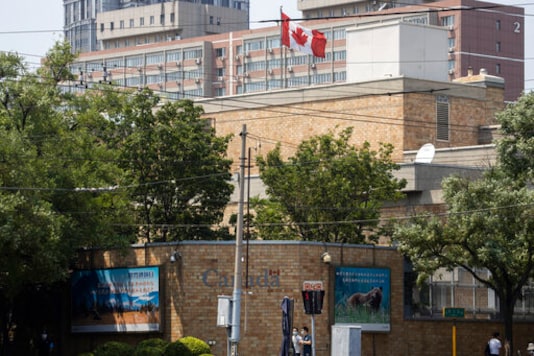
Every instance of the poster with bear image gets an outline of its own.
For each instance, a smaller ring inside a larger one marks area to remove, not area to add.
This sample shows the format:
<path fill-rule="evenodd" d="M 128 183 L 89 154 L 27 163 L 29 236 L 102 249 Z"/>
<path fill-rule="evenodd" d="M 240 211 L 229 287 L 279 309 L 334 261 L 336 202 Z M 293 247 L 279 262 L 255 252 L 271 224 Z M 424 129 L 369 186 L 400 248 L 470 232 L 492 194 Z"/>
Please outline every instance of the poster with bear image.
<path fill-rule="evenodd" d="M 335 307 L 334 316 L 335 324 L 352 324 L 360 326 L 363 332 L 390 332 L 390 300 L 391 296 L 390 285 L 390 270 L 386 268 L 346 267 L 335 267 Z"/>

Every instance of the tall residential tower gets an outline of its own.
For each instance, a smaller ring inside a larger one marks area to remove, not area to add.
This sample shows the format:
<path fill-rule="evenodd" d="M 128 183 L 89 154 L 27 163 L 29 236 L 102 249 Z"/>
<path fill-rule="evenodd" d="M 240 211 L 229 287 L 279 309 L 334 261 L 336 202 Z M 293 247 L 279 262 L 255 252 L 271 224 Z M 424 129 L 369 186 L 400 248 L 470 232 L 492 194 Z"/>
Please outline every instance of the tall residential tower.
<path fill-rule="evenodd" d="M 249 24 L 249 0 L 64 0 L 64 29 L 65 39 L 70 42 L 74 52 L 90 52 L 100 50 L 136 46 L 178 39 L 188 38 L 248 29 Z"/>

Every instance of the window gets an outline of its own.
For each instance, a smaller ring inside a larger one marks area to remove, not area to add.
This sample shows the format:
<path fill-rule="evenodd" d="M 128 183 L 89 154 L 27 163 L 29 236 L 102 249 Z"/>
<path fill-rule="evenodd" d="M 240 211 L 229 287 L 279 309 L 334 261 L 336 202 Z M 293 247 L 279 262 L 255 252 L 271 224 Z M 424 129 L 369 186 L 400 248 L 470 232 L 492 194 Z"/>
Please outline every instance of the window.
<path fill-rule="evenodd" d="M 110 22 L 110 30 L 114 30 L 114 22 Z"/>
<path fill-rule="evenodd" d="M 212 25 L 214 24 L 214 17 L 213 16 L 209 16 L 209 24 Z"/>
<path fill-rule="evenodd" d="M 100 32 L 103 32 L 104 30 L 104 25 L 102 22 L 100 25 Z"/>
<path fill-rule="evenodd" d="M 215 55 L 218 57 L 225 57 L 226 48 L 222 47 L 223 48 L 216 48 L 215 51 Z"/>
<path fill-rule="evenodd" d="M 442 26 L 453 26 L 455 22 L 455 17 L 453 16 L 445 16 L 441 18 Z"/>
<path fill-rule="evenodd" d="M 140 26 L 144 26 L 144 17 L 140 17 L 139 20 L 139 24 Z"/>
<path fill-rule="evenodd" d="M 160 25 L 165 25 L 165 16 L 166 15 L 162 14 L 160 16 Z"/>
<path fill-rule="evenodd" d="M 496 52 L 500 52 L 501 50 L 501 42 L 497 41 L 499 42 L 496 42 Z"/>
<path fill-rule="evenodd" d="M 455 48 L 455 37 L 450 37 L 452 38 L 448 38 L 448 47 L 451 48 Z"/>
<path fill-rule="evenodd" d="M 496 20 L 496 30 L 499 31 L 501 30 L 501 22 L 500 20 Z"/>
<path fill-rule="evenodd" d="M 135 24 L 134 23 L 134 19 L 130 19 L 129 22 L 129 27 L 132 28 L 133 28 Z"/>
<path fill-rule="evenodd" d="M 150 25 L 154 25 L 155 23 L 155 21 L 154 16 L 150 16 L 149 22 L 150 20 Z"/>
<path fill-rule="evenodd" d="M 175 13 L 171 13 L 170 16 L 170 22 L 173 23 L 175 22 Z"/>
<path fill-rule="evenodd" d="M 498 62 L 496 65 L 496 69 L 495 70 L 496 74 L 501 74 L 501 66 Z"/>
<path fill-rule="evenodd" d="M 436 136 L 438 140 L 442 140 L 449 141 L 449 101 L 447 96 L 436 96 L 436 116 L 437 132 Z"/>
<path fill-rule="evenodd" d="M 404 318 L 442 318 L 442 307 L 460 307 L 465 309 L 466 315 L 469 313 L 474 319 L 500 319 L 499 312 L 499 301 L 494 291 L 484 286 L 462 267 L 451 270 L 440 269 L 422 285 L 417 283 L 417 273 L 413 271 L 410 263 L 406 263 L 404 274 Z M 522 320 L 532 320 L 534 316 L 534 280 L 526 283 L 521 292 L 521 296 L 516 303 L 514 313 L 521 316 Z M 482 275 L 490 272 L 478 269 L 477 274 Z"/>
<path fill-rule="evenodd" d="M 124 29 L 124 20 L 120 20 L 120 26 L 119 24 L 120 28 L 120 29 Z"/>

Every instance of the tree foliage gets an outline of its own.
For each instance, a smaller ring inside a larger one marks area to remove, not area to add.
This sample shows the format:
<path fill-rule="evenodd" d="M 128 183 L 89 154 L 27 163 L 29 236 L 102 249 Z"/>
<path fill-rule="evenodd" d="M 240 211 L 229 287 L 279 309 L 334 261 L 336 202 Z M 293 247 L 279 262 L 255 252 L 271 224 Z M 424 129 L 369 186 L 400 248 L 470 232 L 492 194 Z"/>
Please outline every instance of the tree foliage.
<path fill-rule="evenodd" d="M 174 240 L 190 238 L 207 239 L 219 236 L 212 226 L 220 221 L 231 192 L 229 167 L 231 162 L 225 156 L 229 137 L 216 137 L 207 120 L 201 119 L 202 110 L 190 101 L 181 101 L 158 106 L 159 98 L 149 91 L 138 92 L 119 90 L 113 85 L 94 86 L 83 92 L 69 93 L 63 82 L 75 79 L 71 72 L 73 56 L 67 43 L 57 43 L 47 54 L 42 67 L 36 72 L 29 71 L 21 56 L 0 52 L 0 301 L 0 324 L 6 327 L 6 321 L 18 319 L 13 313 L 19 296 L 64 282 L 75 265 L 78 250 L 89 248 L 121 248 L 139 241 L 140 226 L 150 226 L 147 241 Z"/>
<path fill-rule="evenodd" d="M 508 105 L 506 109 L 497 115 L 497 119 L 501 126 L 503 137 L 497 142 L 497 146 L 500 162 L 502 169 L 516 181 L 522 181 L 526 183 L 532 183 L 534 176 L 534 92 L 530 92 L 525 94 L 519 98 L 517 102 Z"/>
<path fill-rule="evenodd" d="M 359 149 L 348 144 L 353 130 L 349 128 L 341 131 L 337 137 L 332 132 L 312 138 L 300 144 L 295 155 L 286 162 L 281 158 L 280 146 L 269 152 L 265 158 L 259 156 L 258 161 L 262 181 L 265 183 L 269 201 L 259 201 L 255 206 L 257 217 L 256 221 L 262 238 L 273 239 L 291 236 L 306 240 L 359 243 L 374 241 L 377 237 L 372 231 L 377 227 L 380 210 L 384 201 L 396 200 L 402 196 L 400 190 L 406 182 L 397 180 L 391 173 L 399 167 L 390 159 L 393 148 L 390 144 L 381 144 L 378 151 L 373 151 L 367 141 Z"/>
<path fill-rule="evenodd" d="M 211 231 L 211 226 L 220 222 L 233 189 L 229 182 L 231 160 L 225 157 L 230 136 L 217 138 L 207 119 L 200 119 L 203 112 L 202 108 L 187 100 L 167 103 L 154 112 L 154 107 L 158 101 L 149 90 L 137 94 L 124 111 L 122 120 L 118 125 L 121 136 L 118 145 L 120 152 L 120 166 L 126 173 L 135 187 L 132 191 L 132 197 L 137 203 L 137 220 L 144 228 L 146 241 L 162 241 L 215 238 Z"/>

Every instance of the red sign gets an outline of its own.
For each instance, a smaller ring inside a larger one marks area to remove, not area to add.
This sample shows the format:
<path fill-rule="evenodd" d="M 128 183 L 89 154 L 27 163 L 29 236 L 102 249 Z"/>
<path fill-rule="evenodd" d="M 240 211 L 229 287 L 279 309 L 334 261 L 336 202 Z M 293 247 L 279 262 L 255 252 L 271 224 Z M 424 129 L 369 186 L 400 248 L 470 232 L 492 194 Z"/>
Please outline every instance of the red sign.
<path fill-rule="evenodd" d="M 304 281 L 302 290 L 305 291 L 324 290 L 323 283 L 323 281 Z"/>

